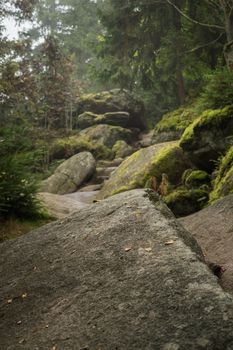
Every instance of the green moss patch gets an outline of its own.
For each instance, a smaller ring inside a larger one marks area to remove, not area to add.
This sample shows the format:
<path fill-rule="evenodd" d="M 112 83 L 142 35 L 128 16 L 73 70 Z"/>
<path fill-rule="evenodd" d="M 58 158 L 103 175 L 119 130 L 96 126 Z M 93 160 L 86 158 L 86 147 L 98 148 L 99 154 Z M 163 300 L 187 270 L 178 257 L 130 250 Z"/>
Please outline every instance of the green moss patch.
<path fill-rule="evenodd" d="M 207 110 L 201 114 L 201 116 L 195 120 L 192 124 L 187 127 L 183 135 L 182 136 L 180 144 L 182 148 L 189 144 L 193 141 L 195 137 L 198 137 L 199 132 L 200 132 L 205 129 L 209 129 L 213 128 L 216 129 L 220 128 L 224 128 L 228 120 L 232 120 L 233 116 L 233 106 L 228 106 L 222 109 L 211 110 Z"/>
<path fill-rule="evenodd" d="M 218 168 L 216 172 L 216 177 L 213 182 L 213 190 L 210 195 L 210 201 L 212 202 L 225 196 L 228 194 L 233 192 L 233 145 L 228 151 L 225 156 L 221 158 Z"/>
<path fill-rule="evenodd" d="M 200 189 L 194 189 L 190 190 L 182 188 L 180 188 L 175 191 L 164 197 L 163 198 L 164 201 L 170 209 L 174 214 L 176 217 L 185 216 L 191 214 L 203 208 L 208 201 L 208 192 L 205 191 Z"/>
<path fill-rule="evenodd" d="M 188 155 L 193 164 L 209 173 L 213 171 L 216 166 L 216 162 L 220 155 L 225 153 L 233 143 L 233 106 L 228 106 L 222 109 L 212 110 L 206 111 L 186 129 L 179 144 Z"/>
<path fill-rule="evenodd" d="M 202 170 L 192 170 L 190 173 L 189 172 L 185 178 L 185 179 L 184 183 L 187 188 L 199 188 L 200 186 L 207 185 L 207 187 L 210 183 L 210 177 L 208 173 Z"/>
<path fill-rule="evenodd" d="M 174 131 L 182 131 L 186 129 L 197 117 L 197 115 L 193 107 L 191 106 L 186 106 L 188 107 L 183 107 L 175 110 L 164 115 L 163 117 L 158 123 L 155 128 L 155 132 Z"/>

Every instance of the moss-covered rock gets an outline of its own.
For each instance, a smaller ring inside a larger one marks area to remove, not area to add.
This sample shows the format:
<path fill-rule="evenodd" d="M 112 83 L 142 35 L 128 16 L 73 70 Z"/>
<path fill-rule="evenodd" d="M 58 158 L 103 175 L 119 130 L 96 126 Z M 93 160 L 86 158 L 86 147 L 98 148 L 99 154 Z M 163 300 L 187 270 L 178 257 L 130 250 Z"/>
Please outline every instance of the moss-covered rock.
<path fill-rule="evenodd" d="M 83 130 L 81 131 L 80 135 L 85 137 L 85 139 L 89 142 L 94 143 L 92 142 L 97 142 L 104 145 L 104 146 L 112 148 L 111 147 L 119 140 L 123 140 L 130 143 L 132 140 L 132 132 L 128 129 L 127 129 L 120 127 L 108 125 L 101 124 L 101 125 L 94 126 Z"/>
<path fill-rule="evenodd" d="M 132 146 L 128 145 L 125 141 L 121 140 L 118 140 L 114 145 L 112 148 L 113 153 L 115 154 L 115 158 L 124 158 L 128 156 L 133 153 L 133 149 Z"/>
<path fill-rule="evenodd" d="M 191 172 L 187 173 L 187 175 L 182 177 L 184 184 L 187 188 L 198 188 L 205 185 L 209 186 L 210 184 L 210 177 L 208 173 L 202 170 L 192 170 Z"/>
<path fill-rule="evenodd" d="M 163 198 L 164 201 L 170 209 L 174 214 L 174 215 L 178 217 L 181 216 L 185 216 L 195 212 L 203 208 L 204 206 L 208 201 L 208 192 L 204 190 L 198 189 L 193 189 L 189 190 L 184 188 L 180 188 L 164 197 Z"/>
<path fill-rule="evenodd" d="M 123 111 L 128 112 L 130 117 L 128 122 L 127 127 L 135 127 L 144 130 L 146 125 L 145 120 L 145 114 L 144 107 L 143 103 L 133 96 L 130 92 L 126 90 L 114 89 L 115 90 L 105 91 L 98 93 L 83 95 L 79 101 L 77 107 L 77 114 L 80 114 L 89 111 L 93 113 L 102 115 L 109 112 L 119 112 Z"/>
<path fill-rule="evenodd" d="M 152 143 L 156 143 L 169 141 L 174 140 L 178 140 L 181 136 L 184 130 L 197 118 L 197 114 L 192 106 L 186 106 L 165 114 L 155 127 L 152 139 Z"/>
<path fill-rule="evenodd" d="M 213 190 L 210 195 L 210 201 L 212 202 L 216 200 L 225 196 L 230 193 L 233 193 L 233 145 L 228 151 L 226 155 L 222 158 L 219 164 L 219 166 L 216 173 L 216 177 L 213 182 Z"/>
<path fill-rule="evenodd" d="M 183 152 L 176 142 L 167 142 L 169 143 L 158 144 L 142 149 L 134 153 L 125 160 L 114 172 L 102 188 L 99 194 L 99 198 L 105 198 L 117 193 L 136 188 L 144 187 L 145 184 L 150 177 L 155 176 L 160 182 L 162 173 L 166 173 L 170 183 L 175 184 L 179 183 L 183 172 L 186 168 L 190 167 L 190 164 Z"/>
<path fill-rule="evenodd" d="M 233 106 L 228 106 L 222 109 L 212 110 L 206 111 L 186 129 L 181 139 L 180 145 L 188 155 L 192 162 L 202 169 L 209 171 L 214 169 L 215 163 L 221 153 L 225 153 L 233 141 Z"/>
<path fill-rule="evenodd" d="M 50 156 L 52 160 L 57 159 L 67 159 L 72 156 L 80 152 L 84 151 L 88 151 L 92 153 L 96 159 L 113 159 L 114 155 L 110 148 L 107 147 L 101 143 L 97 142 L 92 142 L 84 136 L 79 135 L 77 136 L 66 137 L 59 139 L 55 140 L 52 144 L 50 148 Z"/>
<path fill-rule="evenodd" d="M 119 112 L 110 112 L 103 114 L 97 114 L 90 112 L 85 112 L 81 114 L 77 117 L 77 127 L 80 129 L 84 129 L 90 127 L 94 125 L 103 124 L 118 126 L 125 128 L 129 127 L 130 125 L 129 120 L 130 122 L 130 116 L 128 112 L 121 111 Z"/>

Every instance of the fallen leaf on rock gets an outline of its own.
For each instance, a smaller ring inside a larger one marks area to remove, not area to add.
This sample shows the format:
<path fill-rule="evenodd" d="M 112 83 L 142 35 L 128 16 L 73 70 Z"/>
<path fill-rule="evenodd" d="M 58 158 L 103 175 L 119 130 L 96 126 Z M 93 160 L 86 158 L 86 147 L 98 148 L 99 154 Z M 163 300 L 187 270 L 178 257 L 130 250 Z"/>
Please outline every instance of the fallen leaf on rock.
<path fill-rule="evenodd" d="M 133 247 L 126 247 L 124 248 L 125 252 L 126 252 L 130 251 L 132 248 Z"/>
<path fill-rule="evenodd" d="M 169 245 L 174 244 L 174 240 L 168 240 L 170 241 L 166 241 L 165 244 L 165 245 Z"/>
<path fill-rule="evenodd" d="M 147 252 L 151 252 L 152 250 L 152 248 L 150 247 L 143 249 Z"/>

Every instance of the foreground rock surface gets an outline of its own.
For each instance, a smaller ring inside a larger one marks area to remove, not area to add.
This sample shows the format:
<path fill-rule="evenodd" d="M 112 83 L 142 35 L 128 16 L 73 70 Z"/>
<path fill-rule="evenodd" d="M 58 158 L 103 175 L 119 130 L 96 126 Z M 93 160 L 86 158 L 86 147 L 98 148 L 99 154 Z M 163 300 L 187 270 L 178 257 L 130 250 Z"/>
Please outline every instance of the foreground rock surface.
<path fill-rule="evenodd" d="M 225 294 L 202 260 L 202 254 L 194 239 L 183 229 L 164 205 L 156 199 L 152 203 L 142 190 L 134 190 L 97 203 L 81 210 L 65 220 L 50 224 L 14 241 L 5 242 L 0 246 L 1 300 L 1 309 L 0 348 L 11 350 L 48 349 L 77 350 L 86 349 L 119 350 L 218 349 L 233 350 L 233 299 L 229 294 Z"/>
<path fill-rule="evenodd" d="M 77 189 L 83 182 L 91 177 L 95 170 L 96 163 L 94 158 L 90 152 L 80 152 L 62 163 L 55 171 L 55 173 L 47 179 L 42 182 L 40 190 L 42 192 L 47 192 L 57 194 L 63 194 L 75 192 Z"/>
<path fill-rule="evenodd" d="M 223 266 L 226 270 L 221 278 L 221 283 L 224 289 L 232 293 L 233 295 L 233 258 L 232 254 L 233 248 L 233 239 L 232 241 L 233 233 L 233 195 L 229 195 L 210 206 L 196 213 L 180 219 L 179 220 L 184 226 L 188 230 L 192 233 L 202 247 L 207 259 L 218 264 Z"/>

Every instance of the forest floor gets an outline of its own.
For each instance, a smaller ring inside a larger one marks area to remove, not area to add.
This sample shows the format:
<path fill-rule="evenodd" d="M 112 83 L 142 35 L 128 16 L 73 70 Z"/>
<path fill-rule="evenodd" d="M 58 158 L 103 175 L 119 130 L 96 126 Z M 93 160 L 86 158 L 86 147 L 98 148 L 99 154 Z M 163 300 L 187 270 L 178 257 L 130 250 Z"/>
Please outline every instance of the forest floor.
<path fill-rule="evenodd" d="M 224 290 L 233 294 L 233 216 L 233 195 L 230 195 L 218 201 L 214 204 L 200 211 L 186 217 L 179 219 L 179 220 L 188 231 L 192 233 L 197 240 L 202 249 L 205 256 L 208 261 L 215 263 L 223 267 L 225 270 L 220 279 L 220 283 Z"/>

